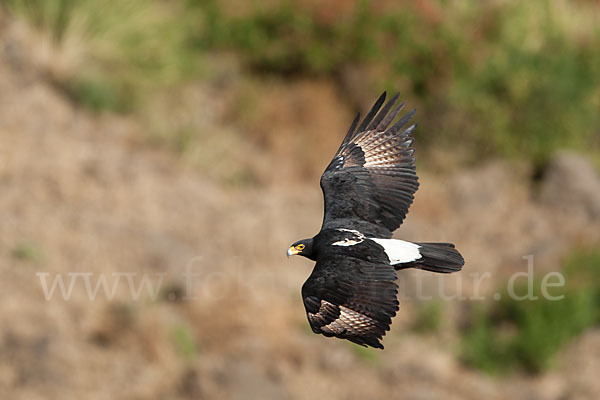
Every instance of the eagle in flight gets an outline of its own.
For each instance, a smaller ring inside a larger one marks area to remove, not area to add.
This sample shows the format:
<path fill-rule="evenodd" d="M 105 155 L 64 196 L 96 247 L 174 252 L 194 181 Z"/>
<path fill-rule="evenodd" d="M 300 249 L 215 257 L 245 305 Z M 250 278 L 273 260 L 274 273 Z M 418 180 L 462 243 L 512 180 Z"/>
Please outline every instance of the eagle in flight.
<path fill-rule="evenodd" d="M 415 109 L 391 124 L 403 108 L 404 102 L 396 106 L 399 96 L 395 95 L 383 106 L 387 93 L 383 92 L 359 126 L 360 114 L 356 116 L 336 154 L 321 177 L 320 184 L 324 197 L 324 217 L 320 232 L 312 238 L 301 240 L 288 247 L 287 256 L 300 255 L 317 262 L 314 269 L 302 288 L 302 296 L 308 319 L 313 332 L 349 340 L 360 345 L 384 349 L 380 341 L 388 330 L 399 307 L 397 296 L 396 271 L 407 268 L 416 268 L 439 273 L 449 273 L 461 270 L 465 261 L 452 243 L 416 243 L 390 238 L 404 220 L 419 185 L 416 173 L 412 134 L 417 124 L 405 127 L 414 115 Z"/>

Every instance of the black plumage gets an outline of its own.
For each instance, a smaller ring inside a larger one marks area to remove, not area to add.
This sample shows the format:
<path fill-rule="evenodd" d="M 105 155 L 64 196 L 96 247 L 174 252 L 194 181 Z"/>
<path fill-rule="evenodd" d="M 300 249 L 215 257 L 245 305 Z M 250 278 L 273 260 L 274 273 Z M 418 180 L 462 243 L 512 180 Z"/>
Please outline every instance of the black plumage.
<path fill-rule="evenodd" d="M 357 229 L 362 233 L 384 238 L 391 237 L 393 231 L 399 227 L 406 215 L 419 185 L 415 170 L 414 161 L 413 139 L 410 135 L 417 125 L 413 124 L 402 130 L 414 114 L 414 110 L 398 120 L 395 124 L 388 129 L 389 124 L 403 108 L 404 102 L 386 115 L 397 100 L 399 95 L 394 96 L 383 108 L 380 113 L 376 114 L 385 99 L 385 92 L 369 112 L 358 129 L 354 129 L 357 119 L 353 124 L 333 159 L 323 174 L 320 183 L 324 194 L 325 204 L 323 228 L 339 228 Z"/>
<path fill-rule="evenodd" d="M 393 231 L 397 229 L 405 218 L 419 184 L 414 165 L 413 132 L 417 124 L 407 125 L 415 113 L 415 109 L 391 124 L 403 108 L 405 103 L 395 106 L 399 96 L 395 95 L 384 105 L 386 94 L 383 93 L 357 128 L 360 118 L 356 117 L 334 157 L 322 175 L 320 183 L 324 196 L 325 210 L 321 230 L 315 237 L 296 242 L 288 249 L 288 255 L 299 254 L 317 262 L 314 270 L 301 289 L 309 322 L 314 332 L 349 340 L 361 345 L 383 348 L 380 340 L 387 331 L 398 309 L 396 277 L 396 270 L 412 267 L 442 273 L 461 270 L 464 260 L 451 243 L 414 243 L 391 239 Z"/>

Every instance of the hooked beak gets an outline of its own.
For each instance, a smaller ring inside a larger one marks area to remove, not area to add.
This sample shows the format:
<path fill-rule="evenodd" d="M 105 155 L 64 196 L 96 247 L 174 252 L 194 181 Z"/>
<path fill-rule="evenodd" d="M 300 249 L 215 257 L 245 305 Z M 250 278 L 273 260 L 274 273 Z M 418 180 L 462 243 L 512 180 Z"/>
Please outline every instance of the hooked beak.
<path fill-rule="evenodd" d="M 291 246 L 287 251 L 287 256 L 288 258 L 293 255 L 297 255 L 299 252 L 296 247 Z"/>

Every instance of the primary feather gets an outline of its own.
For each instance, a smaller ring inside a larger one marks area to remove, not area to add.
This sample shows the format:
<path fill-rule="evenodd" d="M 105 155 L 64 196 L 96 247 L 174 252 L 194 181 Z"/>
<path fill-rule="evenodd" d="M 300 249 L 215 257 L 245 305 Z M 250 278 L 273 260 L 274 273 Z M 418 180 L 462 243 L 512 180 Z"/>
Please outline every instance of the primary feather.
<path fill-rule="evenodd" d="M 414 150 L 411 146 L 414 140 L 409 136 L 415 129 L 416 123 L 402 130 L 414 114 L 414 110 L 388 128 L 393 119 L 402 110 L 403 104 L 390 111 L 398 98 L 397 94 L 381 109 L 385 96 L 385 92 L 377 101 L 358 129 L 351 127 L 333 159 L 321 177 L 321 186 L 326 204 L 322 229 L 342 227 L 357 229 L 364 233 L 379 237 L 390 238 L 393 231 L 399 227 L 406 215 L 419 185 L 414 166 Z M 353 127 L 358 122 L 356 118 Z"/>

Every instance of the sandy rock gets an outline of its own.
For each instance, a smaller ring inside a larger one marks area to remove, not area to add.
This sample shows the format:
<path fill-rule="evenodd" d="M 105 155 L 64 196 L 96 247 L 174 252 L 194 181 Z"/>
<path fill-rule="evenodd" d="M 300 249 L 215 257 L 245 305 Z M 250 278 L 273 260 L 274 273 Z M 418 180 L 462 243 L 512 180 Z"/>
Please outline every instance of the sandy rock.
<path fill-rule="evenodd" d="M 600 220 L 600 176 L 591 163 L 582 156 L 571 152 L 562 152 L 557 154 L 548 166 L 544 176 L 540 192 L 540 198 L 542 202 L 567 212 L 581 215 L 596 220 Z"/>

